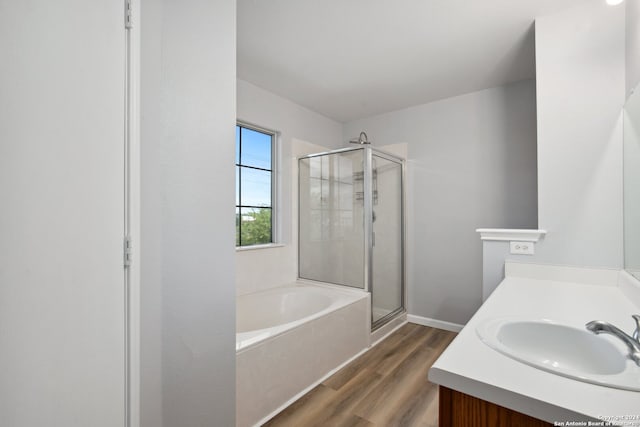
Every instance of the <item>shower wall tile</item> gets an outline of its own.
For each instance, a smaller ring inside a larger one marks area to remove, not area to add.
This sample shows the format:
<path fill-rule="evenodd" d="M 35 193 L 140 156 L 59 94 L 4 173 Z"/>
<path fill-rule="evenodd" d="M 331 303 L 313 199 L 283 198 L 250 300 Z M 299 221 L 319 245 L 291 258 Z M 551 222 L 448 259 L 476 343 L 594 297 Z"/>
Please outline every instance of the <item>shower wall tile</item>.
<path fill-rule="evenodd" d="M 291 245 L 283 245 L 266 249 L 245 250 L 236 252 L 236 295 L 242 295 L 292 283 L 297 279 L 297 266 L 295 262 L 297 258 L 297 246 Z"/>

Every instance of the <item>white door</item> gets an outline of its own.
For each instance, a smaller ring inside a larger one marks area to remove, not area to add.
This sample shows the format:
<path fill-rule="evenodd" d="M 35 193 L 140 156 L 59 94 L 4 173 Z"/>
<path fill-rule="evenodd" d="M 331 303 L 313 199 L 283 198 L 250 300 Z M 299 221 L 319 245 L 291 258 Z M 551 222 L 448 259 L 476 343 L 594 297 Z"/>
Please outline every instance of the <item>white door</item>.
<path fill-rule="evenodd" d="M 123 0 L 0 0 L 0 426 L 123 426 L 125 415 L 125 305 L 122 239 L 124 227 L 124 108 L 125 32 L 123 22 Z"/>

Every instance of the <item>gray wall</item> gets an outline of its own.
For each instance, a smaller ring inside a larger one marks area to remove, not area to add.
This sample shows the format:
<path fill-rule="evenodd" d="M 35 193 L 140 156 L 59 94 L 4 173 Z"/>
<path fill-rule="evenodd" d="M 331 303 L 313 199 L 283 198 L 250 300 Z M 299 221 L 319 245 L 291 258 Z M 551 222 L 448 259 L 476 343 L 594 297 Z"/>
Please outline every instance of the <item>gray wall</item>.
<path fill-rule="evenodd" d="M 625 269 L 640 278 L 640 91 L 636 91 L 633 95 L 629 97 L 625 106 L 624 127 L 624 254 L 625 258 L 624 263 Z"/>
<path fill-rule="evenodd" d="M 626 12 L 626 71 L 626 94 L 628 98 L 631 92 L 640 82 L 640 0 L 628 0 L 625 2 Z"/>
<path fill-rule="evenodd" d="M 621 269 L 623 263 L 622 220 L 622 108 L 625 98 L 625 7 L 612 7 L 601 1 L 590 1 L 566 11 L 536 20 L 536 52 L 538 143 L 538 181 L 539 227 L 548 231 L 545 240 L 536 246 L 535 262 Z"/>
<path fill-rule="evenodd" d="M 235 76 L 235 1 L 229 0 L 212 2 L 201 0 L 142 0 L 141 127 L 142 184 L 141 357 L 141 417 L 143 426 L 233 426 L 235 422 L 235 354 L 234 201 L 234 182 Z"/>
<path fill-rule="evenodd" d="M 538 167 L 539 227 L 548 231 L 547 236 L 536 244 L 536 254 L 532 256 L 511 255 L 506 242 L 484 242 L 484 273 L 485 287 L 493 288 L 504 278 L 504 259 L 525 262 L 559 264 L 586 267 L 606 267 L 618 269 L 622 267 L 622 124 L 621 116 L 625 89 L 625 56 L 624 7 L 609 7 L 605 2 L 591 1 L 563 12 L 538 19 L 536 25 L 537 106 L 538 122 Z"/>
<path fill-rule="evenodd" d="M 408 142 L 407 182 L 408 186 L 408 286 L 409 314 L 461 324 L 465 323 L 481 304 L 482 286 L 482 244 L 474 229 L 482 227 L 509 228 L 536 228 L 536 113 L 534 81 L 528 80 L 505 86 L 486 90 L 347 123 L 344 132 L 344 139 L 352 138 L 364 129 L 376 146 Z"/>
<path fill-rule="evenodd" d="M 140 421 L 142 427 L 162 426 L 162 246 L 162 207 L 163 191 L 159 186 L 161 179 L 161 151 L 158 143 L 164 135 L 164 113 L 161 107 L 161 68 L 162 0 L 142 0 L 141 6 L 145 12 L 141 14 L 141 56 L 140 115 L 141 197 L 140 204 L 141 214 L 140 319 Z"/>

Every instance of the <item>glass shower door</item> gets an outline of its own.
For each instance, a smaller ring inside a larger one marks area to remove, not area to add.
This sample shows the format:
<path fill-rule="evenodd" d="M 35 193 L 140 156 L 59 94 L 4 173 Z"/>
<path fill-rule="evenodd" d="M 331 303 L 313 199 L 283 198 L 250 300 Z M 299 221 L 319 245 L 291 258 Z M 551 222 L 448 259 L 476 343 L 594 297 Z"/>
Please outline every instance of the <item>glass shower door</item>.
<path fill-rule="evenodd" d="M 404 279 L 403 256 L 403 190 L 402 185 L 403 179 L 402 164 L 389 158 L 382 157 L 374 152 L 372 158 L 372 211 L 373 229 L 372 244 L 373 248 L 372 261 L 372 281 L 371 285 L 372 301 L 372 327 L 381 324 L 403 309 L 403 283 Z"/>
<path fill-rule="evenodd" d="M 365 289 L 364 261 L 365 257 L 364 230 L 363 150 L 358 149 L 334 153 L 328 153 L 299 159 L 299 277 L 313 280 Z"/>

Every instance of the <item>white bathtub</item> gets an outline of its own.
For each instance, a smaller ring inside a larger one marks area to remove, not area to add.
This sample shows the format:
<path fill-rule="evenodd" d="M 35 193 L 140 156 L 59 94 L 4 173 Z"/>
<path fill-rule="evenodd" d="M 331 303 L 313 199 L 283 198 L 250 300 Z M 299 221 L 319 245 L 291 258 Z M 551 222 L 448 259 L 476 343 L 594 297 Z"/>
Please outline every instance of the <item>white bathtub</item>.
<path fill-rule="evenodd" d="M 236 351 L 243 349 L 284 332 L 365 297 L 366 293 L 333 287 L 297 283 L 260 292 L 237 297 L 236 314 Z"/>
<path fill-rule="evenodd" d="M 237 398 L 237 425 L 243 427 L 259 424 L 267 419 L 300 394 L 323 378 L 330 372 L 369 346 L 370 330 L 370 301 L 368 293 L 347 288 L 300 283 L 237 297 L 236 372 Z"/>

